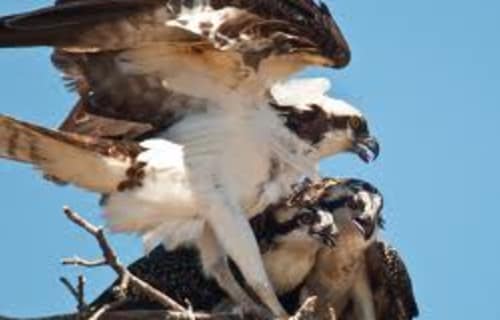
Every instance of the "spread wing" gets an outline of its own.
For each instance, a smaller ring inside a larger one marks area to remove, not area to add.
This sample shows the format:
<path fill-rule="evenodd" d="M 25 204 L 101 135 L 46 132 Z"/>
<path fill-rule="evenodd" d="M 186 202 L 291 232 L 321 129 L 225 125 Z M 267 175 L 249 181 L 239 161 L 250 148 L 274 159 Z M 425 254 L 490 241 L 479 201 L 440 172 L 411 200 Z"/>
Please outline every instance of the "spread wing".
<path fill-rule="evenodd" d="M 76 109 L 65 122 L 62 128 L 74 132 L 99 135 L 107 125 L 106 118 L 122 120 L 110 135 L 129 136 L 131 129 L 135 135 L 150 131 L 144 125 L 157 129 L 167 126 L 203 103 L 189 96 L 174 93 L 165 79 L 165 74 L 183 75 L 199 68 L 199 64 L 210 65 L 216 70 L 217 80 L 229 86 L 235 85 L 248 69 L 256 69 L 262 60 L 273 55 L 297 55 L 323 57 L 328 61 L 311 60 L 310 64 L 324 63 L 339 67 L 347 64 L 350 55 L 348 46 L 327 7 L 310 0 L 207 0 L 60 0 L 53 6 L 30 12 L 0 18 L 0 47 L 39 46 L 51 46 L 56 48 L 52 61 L 63 73 L 68 80 L 70 86 L 78 90 L 81 98 Z M 196 83 L 190 83 L 192 77 L 186 76 L 186 85 L 196 88 Z"/>
<path fill-rule="evenodd" d="M 348 46 L 326 5 L 312 0 L 111 0 L 58 0 L 55 5 L 30 12 L 7 16 L 0 19 L 0 46 L 6 47 L 19 46 L 49 46 L 58 47 L 68 51 L 90 52 L 136 48 L 160 42 L 180 44 L 190 42 L 204 42 L 223 50 L 236 50 L 242 52 L 255 51 L 284 51 L 288 53 L 295 50 L 325 51 L 324 55 L 340 65 L 349 55 Z"/>
<path fill-rule="evenodd" d="M 71 1 L 57 1 L 56 5 L 29 12 L 3 17 L 0 21 L 0 46 L 5 47 L 36 46 L 46 46 L 61 47 L 68 51 L 89 52 L 126 49 L 157 41 L 182 41 L 197 40 L 195 35 L 178 28 L 165 28 L 162 23 L 175 17 L 164 9 L 165 0 L 73 0 Z"/>
<path fill-rule="evenodd" d="M 377 315 L 377 319 L 386 320 L 410 320 L 417 317 L 419 314 L 417 303 L 414 295 L 410 276 L 404 262 L 396 249 L 383 242 L 376 242 L 367 251 L 366 257 L 368 272 L 372 287 L 376 311 Z"/>
<path fill-rule="evenodd" d="M 0 115 L 0 157 L 13 160 L 32 164 L 45 174 L 51 176 L 60 181 L 71 183 L 95 192 L 108 193 L 116 191 L 120 184 L 127 179 L 127 170 L 133 165 L 135 157 L 143 150 L 137 143 L 128 143 L 88 137 L 51 130 Z"/>

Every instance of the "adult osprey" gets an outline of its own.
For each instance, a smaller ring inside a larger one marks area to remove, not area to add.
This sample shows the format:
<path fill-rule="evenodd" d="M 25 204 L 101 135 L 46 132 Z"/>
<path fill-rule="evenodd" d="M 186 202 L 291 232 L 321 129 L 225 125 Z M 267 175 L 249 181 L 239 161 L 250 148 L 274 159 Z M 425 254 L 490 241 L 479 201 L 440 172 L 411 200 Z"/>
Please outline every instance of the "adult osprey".
<path fill-rule="evenodd" d="M 44 45 L 56 47 L 54 59 L 76 85 L 90 113 L 153 125 L 162 140 L 146 140 L 142 145 L 147 151 L 128 158 L 140 162 L 129 170 L 129 181 L 119 186 L 123 190 L 134 186 L 144 163 L 161 168 L 182 162 L 185 181 L 192 201 L 185 210 L 195 212 L 200 208 L 210 228 L 205 228 L 201 243 L 207 250 L 201 250 L 205 268 L 216 276 L 233 296 L 250 304 L 234 286 L 228 287 L 225 253 L 233 258 L 251 287 L 275 315 L 283 314 L 271 287 L 258 252 L 258 248 L 247 219 L 289 191 L 290 182 L 300 175 L 314 172 L 316 158 L 308 156 L 314 148 L 291 135 L 276 111 L 269 109 L 269 88 L 276 82 L 309 65 L 343 67 L 348 63 L 350 54 L 347 45 L 326 6 L 310 0 L 293 1 L 175 0 L 68 0 L 57 2 L 55 6 L 27 13 L 5 17 L 0 20 L 0 46 L 23 46 Z M 178 181 L 169 175 L 161 186 L 139 188 L 141 196 L 162 196 L 163 189 L 172 189 Z M 126 212 L 131 209 L 110 197 L 108 205 Z M 189 103 L 172 103 L 172 96 L 188 96 Z M 268 184 L 270 173 L 275 173 L 278 167 L 276 183 Z M 176 196 L 162 201 L 178 201 Z M 346 143 L 339 151 L 349 148 Z"/>
<path fill-rule="evenodd" d="M 8 16 L 0 19 L 0 47 L 25 46 L 52 46 L 56 48 L 52 60 L 77 89 L 81 97 L 74 119 L 68 122 L 65 129 L 85 134 L 119 135 L 138 134 L 149 126 L 164 128 L 193 108 L 192 103 L 172 91 L 172 77 L 183 76 L 187 82 L 187 88 L 181 88 L 189 98 L 205 90 L 218 92 L 220 82 L 231 87 L 241 86 L 244 79 L 258 78 L 260 89 L 267 88 L 273 77 L 287 77 L 291 72 L 311 64 L 323 64 L 335 67 L 343 67 L 349 62 L 350 54 L 348 45 L 325 4 L 317 5 L 313 0 L 204 0 L 58 0 L 55 6 L 27 13 Z M 106 125 L 107 121 L 98 116 L 134 121 L 133 130 L 130 123 Z"/>

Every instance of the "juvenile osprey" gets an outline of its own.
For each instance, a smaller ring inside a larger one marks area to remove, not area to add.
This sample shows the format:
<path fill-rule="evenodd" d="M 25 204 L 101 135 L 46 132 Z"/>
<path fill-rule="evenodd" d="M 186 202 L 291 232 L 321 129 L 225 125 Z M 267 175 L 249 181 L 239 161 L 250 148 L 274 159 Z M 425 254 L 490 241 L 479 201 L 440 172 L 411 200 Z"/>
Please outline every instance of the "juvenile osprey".
<path fill-rule="evenodd" d="M 317 183 L 304 183 L 297 186 L 296 191 L 278 203 L 271 205 L 264 212 L 249 220 L 257 239 L 265 265 L 278 295 L 283 296 L 299 288 L 315 264 L 316 256 L 320 248 L 335 248 L 340 227 L 335 224 L 337 215 L 343 214 L 344 204 L 352 200 L 352 196 L 336 194 L 336 200 L 330 197 L 334 189 L 348 187 L 352 180 L 342 180 L 326 179 Z M 204 276 L 197 251 L 189 248 L 179 248 L 173 251 L 166 251 L 161 247 L 153 250 L 151 254 L 140 259 L 129 266 L 129 270 L 162 291 L 179 301 L 189 300 L 195 310 L 211 311 L 219 307 L 226 297 L 216 283 Z M 162 309 L 162 307 L 145 296 L 132 292 L 128 297 L 128 303 L 122 307 L 128 310 Z M 114 301 L 112 290 L 106 290 L 92 305 L 96 307 Z M 353 211 L 352 219 L 359 219 L 363 210 Z M 290 300 L 290 304 L 285 304 L 292 311 L 298 307 Z"/>
<path fill-rule="evenodd" d="M 28 13 L 5 17 L 0 20 L 0 46 L 48 45 L 57 48 L 53 59 L 74 82 L 82 96 L 82 100 L 94 114 L 115 117 L 118 113 L 124 120 L 150 124 L 160 118 L 155 124 L 157 138 L 143 141 L 140 147 L 148 149 L 126 158 L 128 181 L 117 184 L 123 192 L 109 196 L 107 207 L 109 214 L 129 211 L 130 192 L 138 199 L 147 198 L 138 206 L 146 216 L 160 216 L 166 212 L 172 215 L 180 214 L 184 223 L 185 212 L 202 215 L 210 227 L 202 229 L 199 224 L 188 224 L 187 230 L 175 227 L 174 239 L 197 238 L 206 270 L 214 275 L 235 299 L 250 305 L 249 299 L 228 280 L 226 254 L 232 257 L 259 298 L 277 315 L 284 314 L 274 294 L 258 252 L 258 248 L 247 219 L 287 193 L 290 184 L 298 175 L 314 173 L 316 149 L 290 133 L 275 110 L 269 108 L 269 89 L 276 82 L 309 65 L 343 67 L 350 60 L 348 47 L 327 8 L 310 0 L 253 1 L 221 0 L 199 1 L 135 0 L 58 1 L 55 6 Z M 150 234 L 153 239 L 173 230 L 172 225 L 159 227 Z M 171 104 L 170 97 L 180 94 L 188 96 L 189 103 Z M 142 178 L 144 168 L 147 182 L 137 191 L 131 190 Z M 173 165 L 182 168 L 173 177 L 168 169 Z M 143 84 L 158 95 L 143 95 Z M 142 229 L 131 229 L 135 231 L 151 230 L 152 224 Z M 165 205 L 166 201 L 182 203 L 178 205 Z M 151 168 L 155 168 L 153 175 L 146 173 Z M 164 179 L 155 179 L 162 174 Z"/>
<path fill-rule="evenodd" d="M 367 182 L 356 180 L 349 180 L 345 184 L 348 188 L 339 187 L 331 189 L 327 197 L 322 200 L 327 207 L 333 204 L 338 208 L 342 208 L 335 217 L 335 223 L 337 227 L 336 245 L 332 250 L 320 249 L 314 268 L 305 282 L 302 292 L 303 299 L 310 296 L 318 296 L 318 303 L 317 318 L 323 320 L 331 320 L 330 307 L 334 310 L 338 320 L 375 320 L 380 319 L 403 320 L 410 320 L 418 316 L 418 310 L 413 293 L 411 281 L 407 270 L 397 251 L 384 242 L 378 239 L 378 232 L 382 224 L 381 212 L 383 205 L 382 195 L 372 186 Z M 347 197 L 348 201 L 337 201 Z"/>

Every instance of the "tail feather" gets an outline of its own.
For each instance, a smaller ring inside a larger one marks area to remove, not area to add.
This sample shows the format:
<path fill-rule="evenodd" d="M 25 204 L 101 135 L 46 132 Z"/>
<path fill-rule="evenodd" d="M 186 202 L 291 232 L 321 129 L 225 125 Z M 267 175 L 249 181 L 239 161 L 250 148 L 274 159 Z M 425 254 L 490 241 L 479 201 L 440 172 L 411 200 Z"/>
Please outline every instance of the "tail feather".
<path fill-rule="evenodd" d="M 64 133 L 48 129 L 0 115 L 0 157 L 16 161 L 32 164 L 45 174 L 63 182 L 71 183 L 94 192 L 107 193 L 115 191 L 120 183 L 126 179 L 126 173 L 136 157 L 143 149 L 137 143 L 126 143 L 88 137 L 80 135 Z"/>

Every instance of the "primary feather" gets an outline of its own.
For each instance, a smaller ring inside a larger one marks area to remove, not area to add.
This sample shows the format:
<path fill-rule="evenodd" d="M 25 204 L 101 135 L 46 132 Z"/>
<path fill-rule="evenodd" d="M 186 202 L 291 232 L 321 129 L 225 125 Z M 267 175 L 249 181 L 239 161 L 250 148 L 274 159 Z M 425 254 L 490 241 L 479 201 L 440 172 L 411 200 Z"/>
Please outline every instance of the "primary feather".
<path fill-rule="evenodd" d="M 115 191 L 120 181 L 126 178 L 126 171 L 131 165 L 135 156 L 143 149 L 135 143 L 123 143 L 101 139 L 96 139 L 75 134 L 64 133 L 51 130 L 3 116 L 0 116 L 0 157 L 33 164 L 45 173 L 63 181 L 72 183 L 80 187 L 102 193 L 109 193 Z"/>

